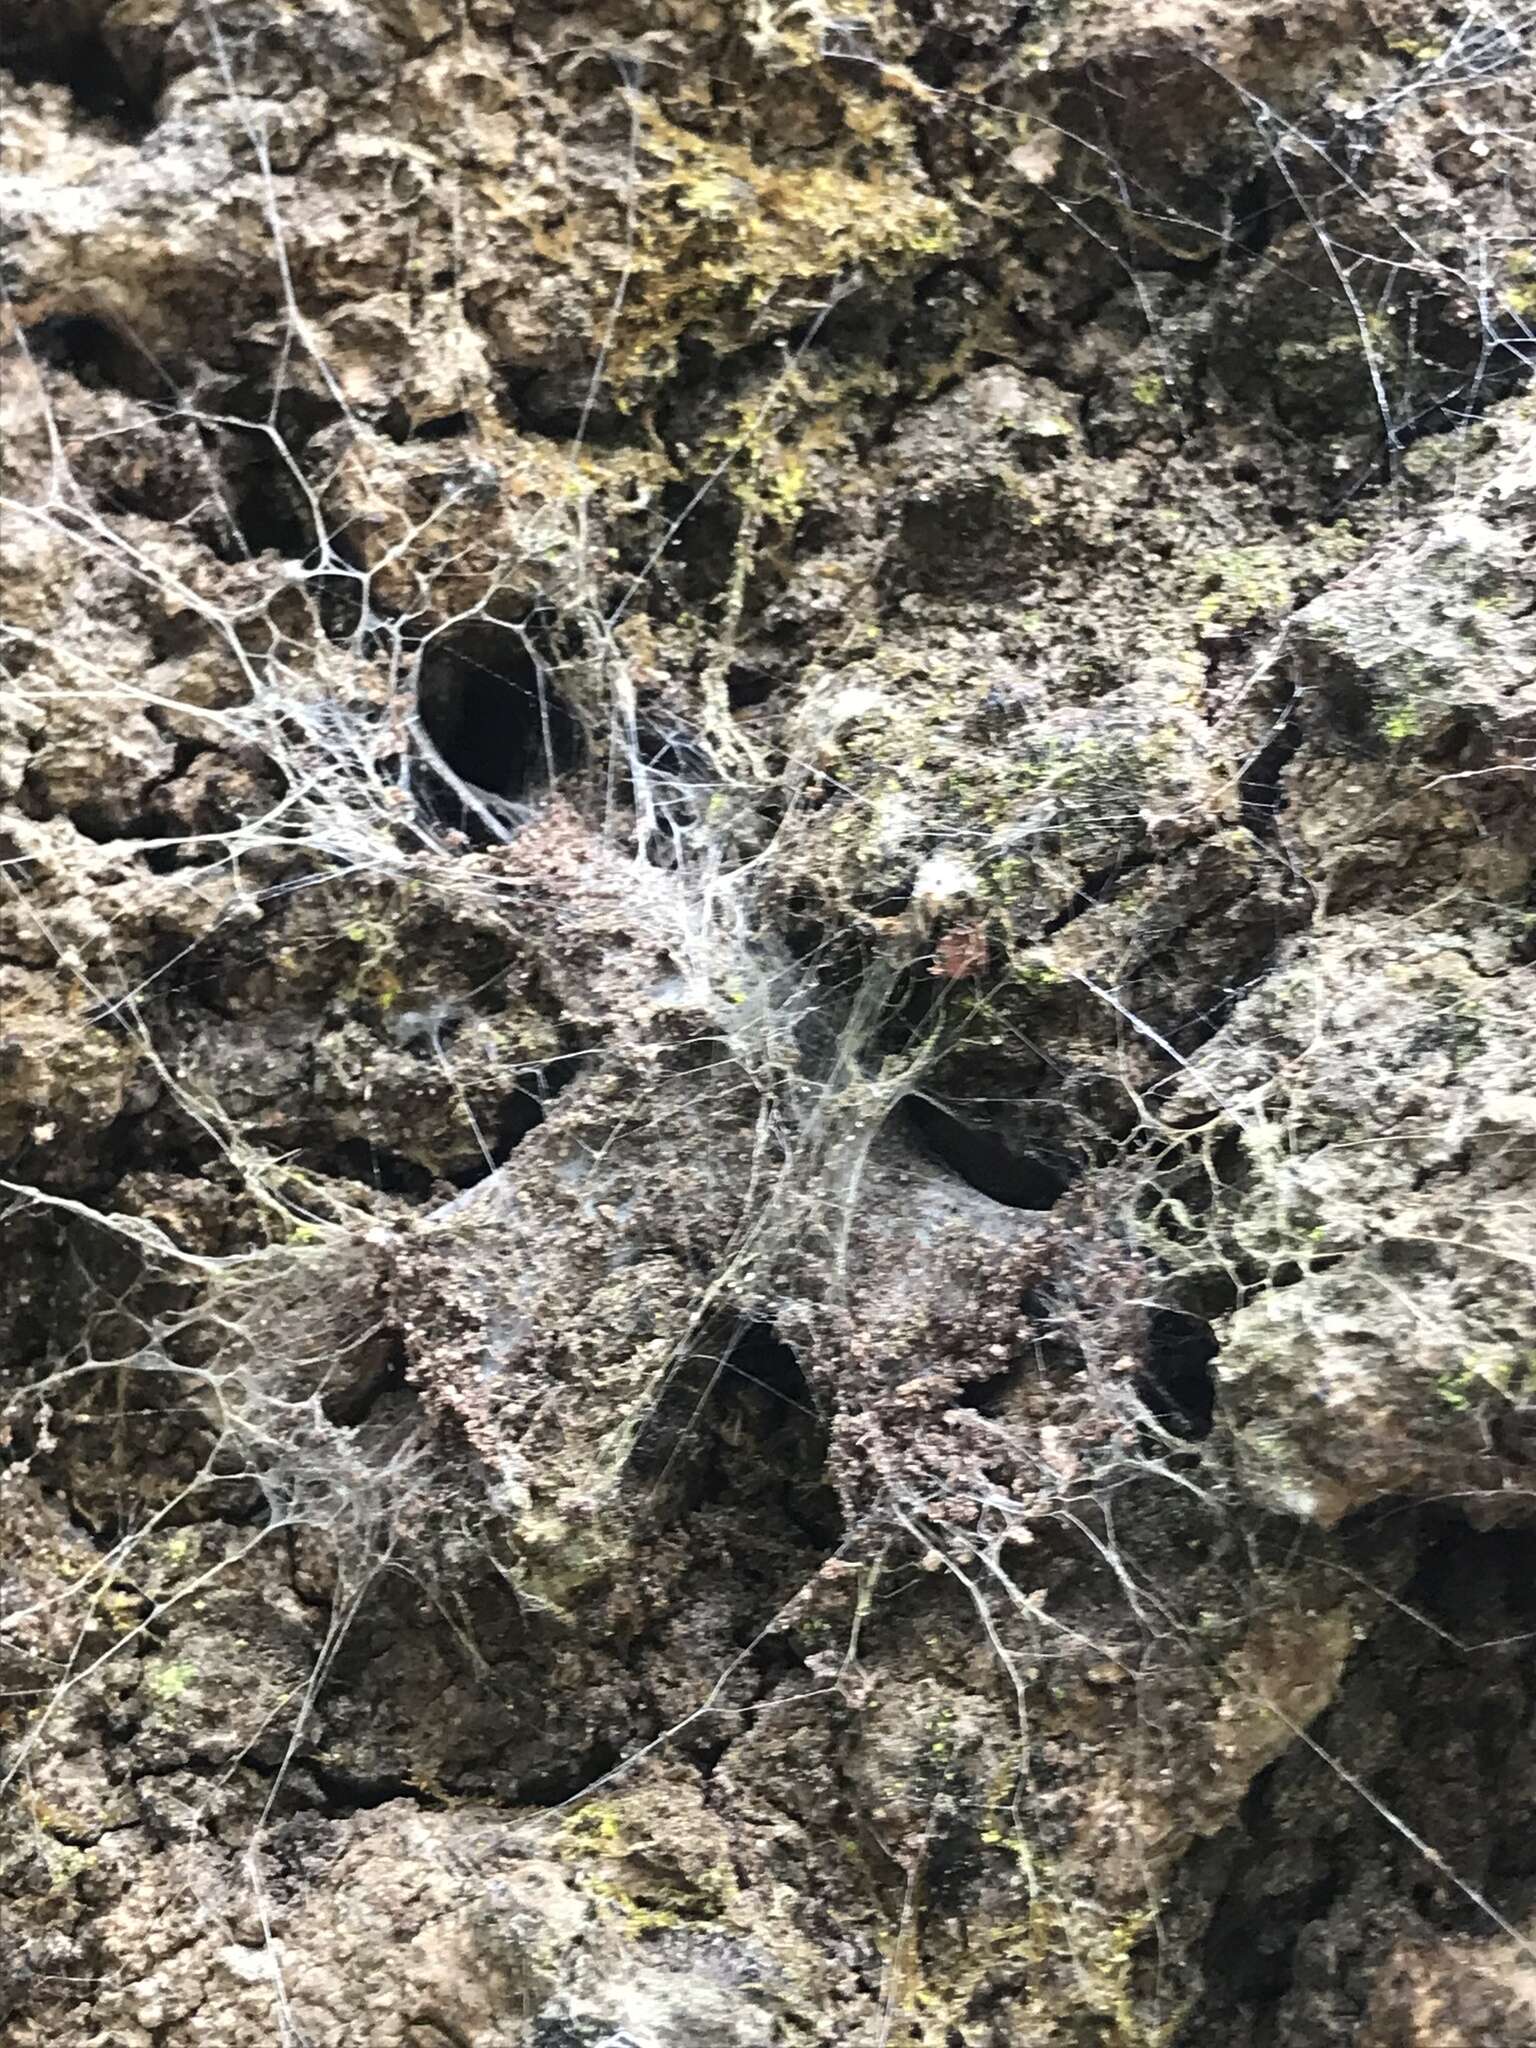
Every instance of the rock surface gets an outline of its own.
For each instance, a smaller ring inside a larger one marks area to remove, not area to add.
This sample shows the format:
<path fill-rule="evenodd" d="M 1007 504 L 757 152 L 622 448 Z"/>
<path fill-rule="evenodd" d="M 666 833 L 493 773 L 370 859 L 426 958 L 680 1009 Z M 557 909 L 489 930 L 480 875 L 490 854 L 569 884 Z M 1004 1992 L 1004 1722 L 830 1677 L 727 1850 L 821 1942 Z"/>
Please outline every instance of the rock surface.
<path fill-rule="evenodd" d="M 7 9 L 0 795 L 0 2032 L 19 2048 L 995 2048 L 1503 2048 L 1536 2037 L 1536 531 L 1536 106 L 1523 19 L 1396 0 L 1244 6 L 633 0 L 23 0 Z"/>

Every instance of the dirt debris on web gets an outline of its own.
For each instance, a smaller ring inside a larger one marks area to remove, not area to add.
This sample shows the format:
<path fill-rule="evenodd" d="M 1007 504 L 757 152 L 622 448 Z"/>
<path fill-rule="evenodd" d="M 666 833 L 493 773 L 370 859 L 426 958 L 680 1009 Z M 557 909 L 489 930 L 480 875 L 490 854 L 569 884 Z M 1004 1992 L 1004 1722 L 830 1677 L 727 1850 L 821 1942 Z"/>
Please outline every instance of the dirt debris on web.
<path fill-rule="evenodd" d="M 0 744 L 0 2033 L 26 2048 L 1217 2048 L 1502 2048 L 1536 2029 L 1536 1871 L 1528 1844 L 1536 1418 L 1536 638 L 1536 269 L 1531 24 L 1518 10 L 1322 0 L 1274 11 L 802 0 L 533 8 L 499 0 L 72 0 L 7 19 Z"/>

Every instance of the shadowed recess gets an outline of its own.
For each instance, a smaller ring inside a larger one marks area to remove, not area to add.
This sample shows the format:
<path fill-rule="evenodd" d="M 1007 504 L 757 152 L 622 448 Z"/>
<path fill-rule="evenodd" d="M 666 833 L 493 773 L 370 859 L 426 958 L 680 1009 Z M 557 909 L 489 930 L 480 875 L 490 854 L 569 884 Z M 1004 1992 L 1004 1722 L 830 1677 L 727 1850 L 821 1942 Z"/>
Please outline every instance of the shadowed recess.
<path fill-rule="evenodd" d="M 961 1119 L 925 1099 L 915 1098 L 907 1105 L 908 1120 L 923 1149 L 980 1193 L 1010 1208 L 1041 1211 L 1051 1208 L 1067 1190 L 1071 1177 L 1070 1163 L 1058 1152 L 1023 1147 L 996 1129 Z"/>
<path fill-rule="evenodd" d="M 130 397 L 162 404 L 175 393 L 176 385 L 144 348 L 111 323 L 88 313 L 58 313 L 49 315 L 26 330 L 27 343 L 37 359 L 71 375 L 90 390 L 114 389 Z"/>
<path fill-rule="evenodd" d="M 1210 1325 L 1199 1317 L 1175 1310 L 1158 1309 L 1150 1317 L 1146 1368 L 1136 1379 L 1137 1392 L 1156 1421 L 1174 1435 L 1199 1441 L 1209 1435 L 1213 1426 L 1216 1398 L 1215 1362 L 1219 1347 Z"/>
<path fill-rule="evenodd" d="M 1352 1656 L 1333 1702 L 1313 1726 L 1314 1746 L 1298 1743 L 1254 1780 L 1235 1822 L 1191 1857 L 1185 1876 L 1190 1893 L 1211 1902 L 1202 1963 L 1205 1993 L 1175 2036 L 1176 2048 L 1318 2048 L 1359 2038 L 1353 2020 L 1399 2015 L 1398 1989 L 1380 1975 L 1385 1955 L 1426 1955 L 1450 1938 L 1449 1961 L 1433 2032 L 1371 2030 L 1370 2041 L 1511 2044 L 1528 2041 L 1528 2005 L 1511 1970 L 1499 1979 L 1500 1931 L 1452 1877 L 1476 1887 L 1505 1921 L 1526 1926 L 1536 1903 L 1536 1840 L 1528 1823 L 1536 1780 L 1536 1733 L 1529 1710 L 1536 1669 L 1536 1542 L 1528 1530 L 1469 1531 L 1449 1517 L 1425 1522 L 1427 1545 L 1417 1572 Z M 1384 1817 L 1390 1813 L 1435 1853 L 1428 1857 Z M 1486 1977 L 1476 1963 L 1484 1955 L 1494 1967 Z"/>
<path fill-rule="evenodd" d="M 421 654 L 419 688 L 422 723 L 445 764 L 472 789 L 513 804 L 526 800 L 576 765 L 580 736 L 572 712 L 550 682 L 548 671 L 519 636 L 509 629 L 480 625 L 436 639 Z M 476 820 L 466 812 L 463 828 L 475 836 Z M 443 791 L 447 808 L 454 808 L 451 792 Z"/>
<path fill-rule="evenodd" d="M 63 87 L 83 116 L 107 122 L 128 140 L 138 139 L 150 130 L 162 82 L 162 65 L 157 36 L 128 29 L 113 42 L 103 32 L 100 18 L 106 11 L 105 0 L 42 0 L 42 5 L 20 6 L 7 1 L 6 20 L 0 21 L 0 62 L 21 84 L 46 83 Z"/>
<path fill-rule="evenodd" d="M 674 1513 L 684 1520 L 723 1509 L 733 1523 L 776 1533 L 792 1545 L 831 1549 L 841 1536 L 841 1517 L 835 1495 L 824 1479 L 828 1432 L 795 1351 L 766 1323 L 748 1321 L 726 1328 L 718 1345 L 709 1345 L 684 1364 L 661 1399 L 632 1456 L 630 1472 L 660 1488 Z"/>

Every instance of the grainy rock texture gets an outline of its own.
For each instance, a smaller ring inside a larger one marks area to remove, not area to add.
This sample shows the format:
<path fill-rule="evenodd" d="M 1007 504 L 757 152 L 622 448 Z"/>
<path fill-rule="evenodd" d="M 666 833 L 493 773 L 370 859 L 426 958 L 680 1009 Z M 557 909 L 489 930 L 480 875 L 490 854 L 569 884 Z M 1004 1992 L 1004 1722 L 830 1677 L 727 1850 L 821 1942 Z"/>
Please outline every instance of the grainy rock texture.
<path fill-rule="evenodd" d="M 1307 0 L 1291 8 L 928 0 L 14 0 L 4 13 L 4 667 L 0 743 L 0 2034 L 31 2048 L 1507 2048 L 1536 2040 L 1536 611 L 1536 99 L 1525 15 L 1411 0 Z"/>

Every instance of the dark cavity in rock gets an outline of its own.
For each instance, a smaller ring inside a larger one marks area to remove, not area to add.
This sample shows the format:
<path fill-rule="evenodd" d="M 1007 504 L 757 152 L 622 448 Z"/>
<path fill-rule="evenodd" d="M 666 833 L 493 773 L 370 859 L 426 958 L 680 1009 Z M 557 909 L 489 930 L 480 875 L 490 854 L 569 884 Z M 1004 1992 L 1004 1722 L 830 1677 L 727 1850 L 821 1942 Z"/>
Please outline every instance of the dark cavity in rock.
<path fill-rule="evenodd" d="M 908 1107 L 909 1122 L 923 1149 L 980 1193 L 1010 1208 L 1039 1211 L 1051 1209 L 1070 1186 L 1071 1168 L 1064 1156 L 1045 1148 L 1033 1149 L 1020 1146 L 996 1130 L 961 1119 L 929 1101 L 915 1097 Z"/>

